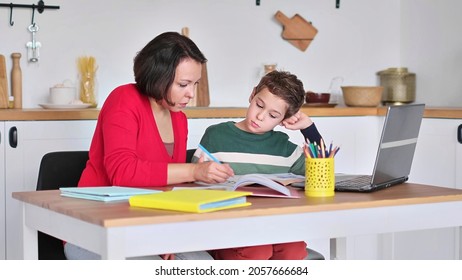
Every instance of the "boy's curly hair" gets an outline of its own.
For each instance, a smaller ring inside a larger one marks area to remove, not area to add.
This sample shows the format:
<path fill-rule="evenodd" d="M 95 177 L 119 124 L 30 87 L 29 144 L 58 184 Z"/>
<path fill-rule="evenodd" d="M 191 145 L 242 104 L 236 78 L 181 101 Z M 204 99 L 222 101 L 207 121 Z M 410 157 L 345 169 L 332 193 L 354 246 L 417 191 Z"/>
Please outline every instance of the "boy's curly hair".
<path fill-rule="evenodd" d="M 259 92 L 266 87 L 273 94 L 281 98 L 288 104 L 288 108 L 285 114 L 284 119 L 288 118 L 292 116 L 299 111 L 305 100 L 305 91 L 302 83 L 297 77 L 297 76 L 286 71 L 281 71 L 275 70 L 268 73 L 261 79 L 259 83 L 255 88 L 255 92 Z"/>

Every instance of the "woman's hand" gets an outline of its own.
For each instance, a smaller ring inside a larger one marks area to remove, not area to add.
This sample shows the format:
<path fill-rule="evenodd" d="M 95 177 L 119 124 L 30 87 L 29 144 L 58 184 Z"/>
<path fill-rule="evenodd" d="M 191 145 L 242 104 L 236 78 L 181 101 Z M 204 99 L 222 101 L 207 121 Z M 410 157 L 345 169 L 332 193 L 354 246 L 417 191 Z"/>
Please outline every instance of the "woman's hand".
<path fill-rule="evenodd" d="M 229 177 L 234 176 L 234 172 L 232 168 L 228 164 L 224 163 L 219 163 L 211 161 L 204 162 L 204 158 L 203 155 L 195 165 L 194 172 L 194 177 L 195 181 L 199 181 L 211 184 L 216 183 L 222 183 L 228 180 Z"/>
<path fill-rule="evenodd" d="M 297 112 L 297 113 L 290 117 L 282 121 L 281 125 L 288 129 L 293 130 L 299 130 L 304 129 L 312 125 L 313 121 L 307 115 L 300 111 Z"/>

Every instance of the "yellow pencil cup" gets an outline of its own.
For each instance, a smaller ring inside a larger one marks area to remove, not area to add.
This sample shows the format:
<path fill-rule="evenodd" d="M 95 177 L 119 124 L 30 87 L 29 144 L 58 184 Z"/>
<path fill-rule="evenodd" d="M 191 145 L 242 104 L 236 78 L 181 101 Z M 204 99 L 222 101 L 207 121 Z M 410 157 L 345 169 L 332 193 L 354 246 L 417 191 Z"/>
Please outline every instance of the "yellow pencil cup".
<path fill-rule="evenodd" d="M 305 163 L 305 195 L 309 197 L 329 197 L 334 196 L 335 184 L 334 158 L 306 158 Z"/>

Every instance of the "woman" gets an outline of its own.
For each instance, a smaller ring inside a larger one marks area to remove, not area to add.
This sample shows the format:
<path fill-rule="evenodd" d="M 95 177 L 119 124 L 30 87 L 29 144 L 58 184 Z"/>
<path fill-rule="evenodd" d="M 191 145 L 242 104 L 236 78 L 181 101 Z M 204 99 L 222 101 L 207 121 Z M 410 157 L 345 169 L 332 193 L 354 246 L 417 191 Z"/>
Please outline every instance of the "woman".
<path fill-rule="evenodd" d="M 135 84 L 122 85 L 113 90 L 106 100 L 101 110 L 89 152 L 89 160 L 79 182 L 79 187 L 94 186 L 114 186 L 151 187 L 195 181 L 201 181 L 207 183 L 222 183 L 235 174 L 229 165 L 202 161 L 196 164 L 185 163 L 187 144 L 187 119 L 182 111 L 195 94 L 195 90 L 201 78 L 201 66 L 207 60 L 192 40 L 175 32 L 166 32 L 154 38 L 135 56 L 134 63 Z M 100 258 L 97 255 L 67 243 L 65 249 L 68 258 Z M 172 255 L 163 255 L 164 259 L 172 258 Z"/>
<path fill-rule="evenodd" d="M 142 187 L 162 186 L 191 181 L 201 181 L 209 183 L 223 182 L 234 173 L 229 166 L 209 162 L 197 164 L 185 164 L 187 135 L 187 119 L 182 110 L 194 96 L 195 89 L 201 77 L 201 64 L 207 61 L 193 41 L 175 32 L 167 32 L 156 37 L 137 54 L 134 61 L 135 84 L 121 85 L 110 94 L 101 110 L 89 152 L 90 159 L 80 179 L 79 186 L 108 186 L 112 185 Z"/>

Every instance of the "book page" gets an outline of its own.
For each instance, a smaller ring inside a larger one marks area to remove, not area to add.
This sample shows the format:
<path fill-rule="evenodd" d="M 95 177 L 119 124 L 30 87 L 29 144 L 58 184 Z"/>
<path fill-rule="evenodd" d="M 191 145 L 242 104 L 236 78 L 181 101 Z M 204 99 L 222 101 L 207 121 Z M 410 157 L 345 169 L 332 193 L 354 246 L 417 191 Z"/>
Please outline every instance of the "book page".
<path fill-rule="evenodd" d="M 289 189 L 287 186 L 293 183 L 304 182 L 304 176 L 287 173 L 268 174 L 252 173 L 253 174 L 237 175 L 230 178 L 227 182 L 220 184 L 208 184 L 197 182 L 200 185 L 205 185 L 202 187 L 196 187 L 200 189 L 223 189 L 233 191 L 237 189 L 244 191 L 246 188 L 253 193 L 253 196 L 282 197 L 295 198 L 299 197 L 297 191 Z M 249 186 L 255 184 L 257 186 Z"/>
<path fill-rule="evenodd" d="M 280 184 L 272 179 L 271 178 L 270 176 L 267 176 L 263 174 L 245 174 L 247 175 L 235 176 L 234 175 L 233 180 L 230 180 L 230 182 L 234 181 L 233 189 L 237 189 L 236 188 L 254 184 L 257 184 L 265 186 L 277 191 L 285 195 L 290 196 L 290 192 L 285 186 Z"/>
<path fill-rule="evenodd" d="M 251 196 L 269 197 L 282 198 L 300 198 L 299 192 L 295 189 L 288 189 L 290 194 L 288 195 L 281 193 L 278 191 L 271 188 L 259 185 L 249 185 L 245 186 L 239 187 L 235 190 L 240 191 L 245 191 L 250 192 L 253 194 Z"/>
<path fill-rule="evenodd" d="M 294 173 L 280 173 L 276 174 L 260 174 L 285 186 L 292 185 L 290 184 L 296 183 L 305 182 L 305 176 L 293 174 Z"/>

